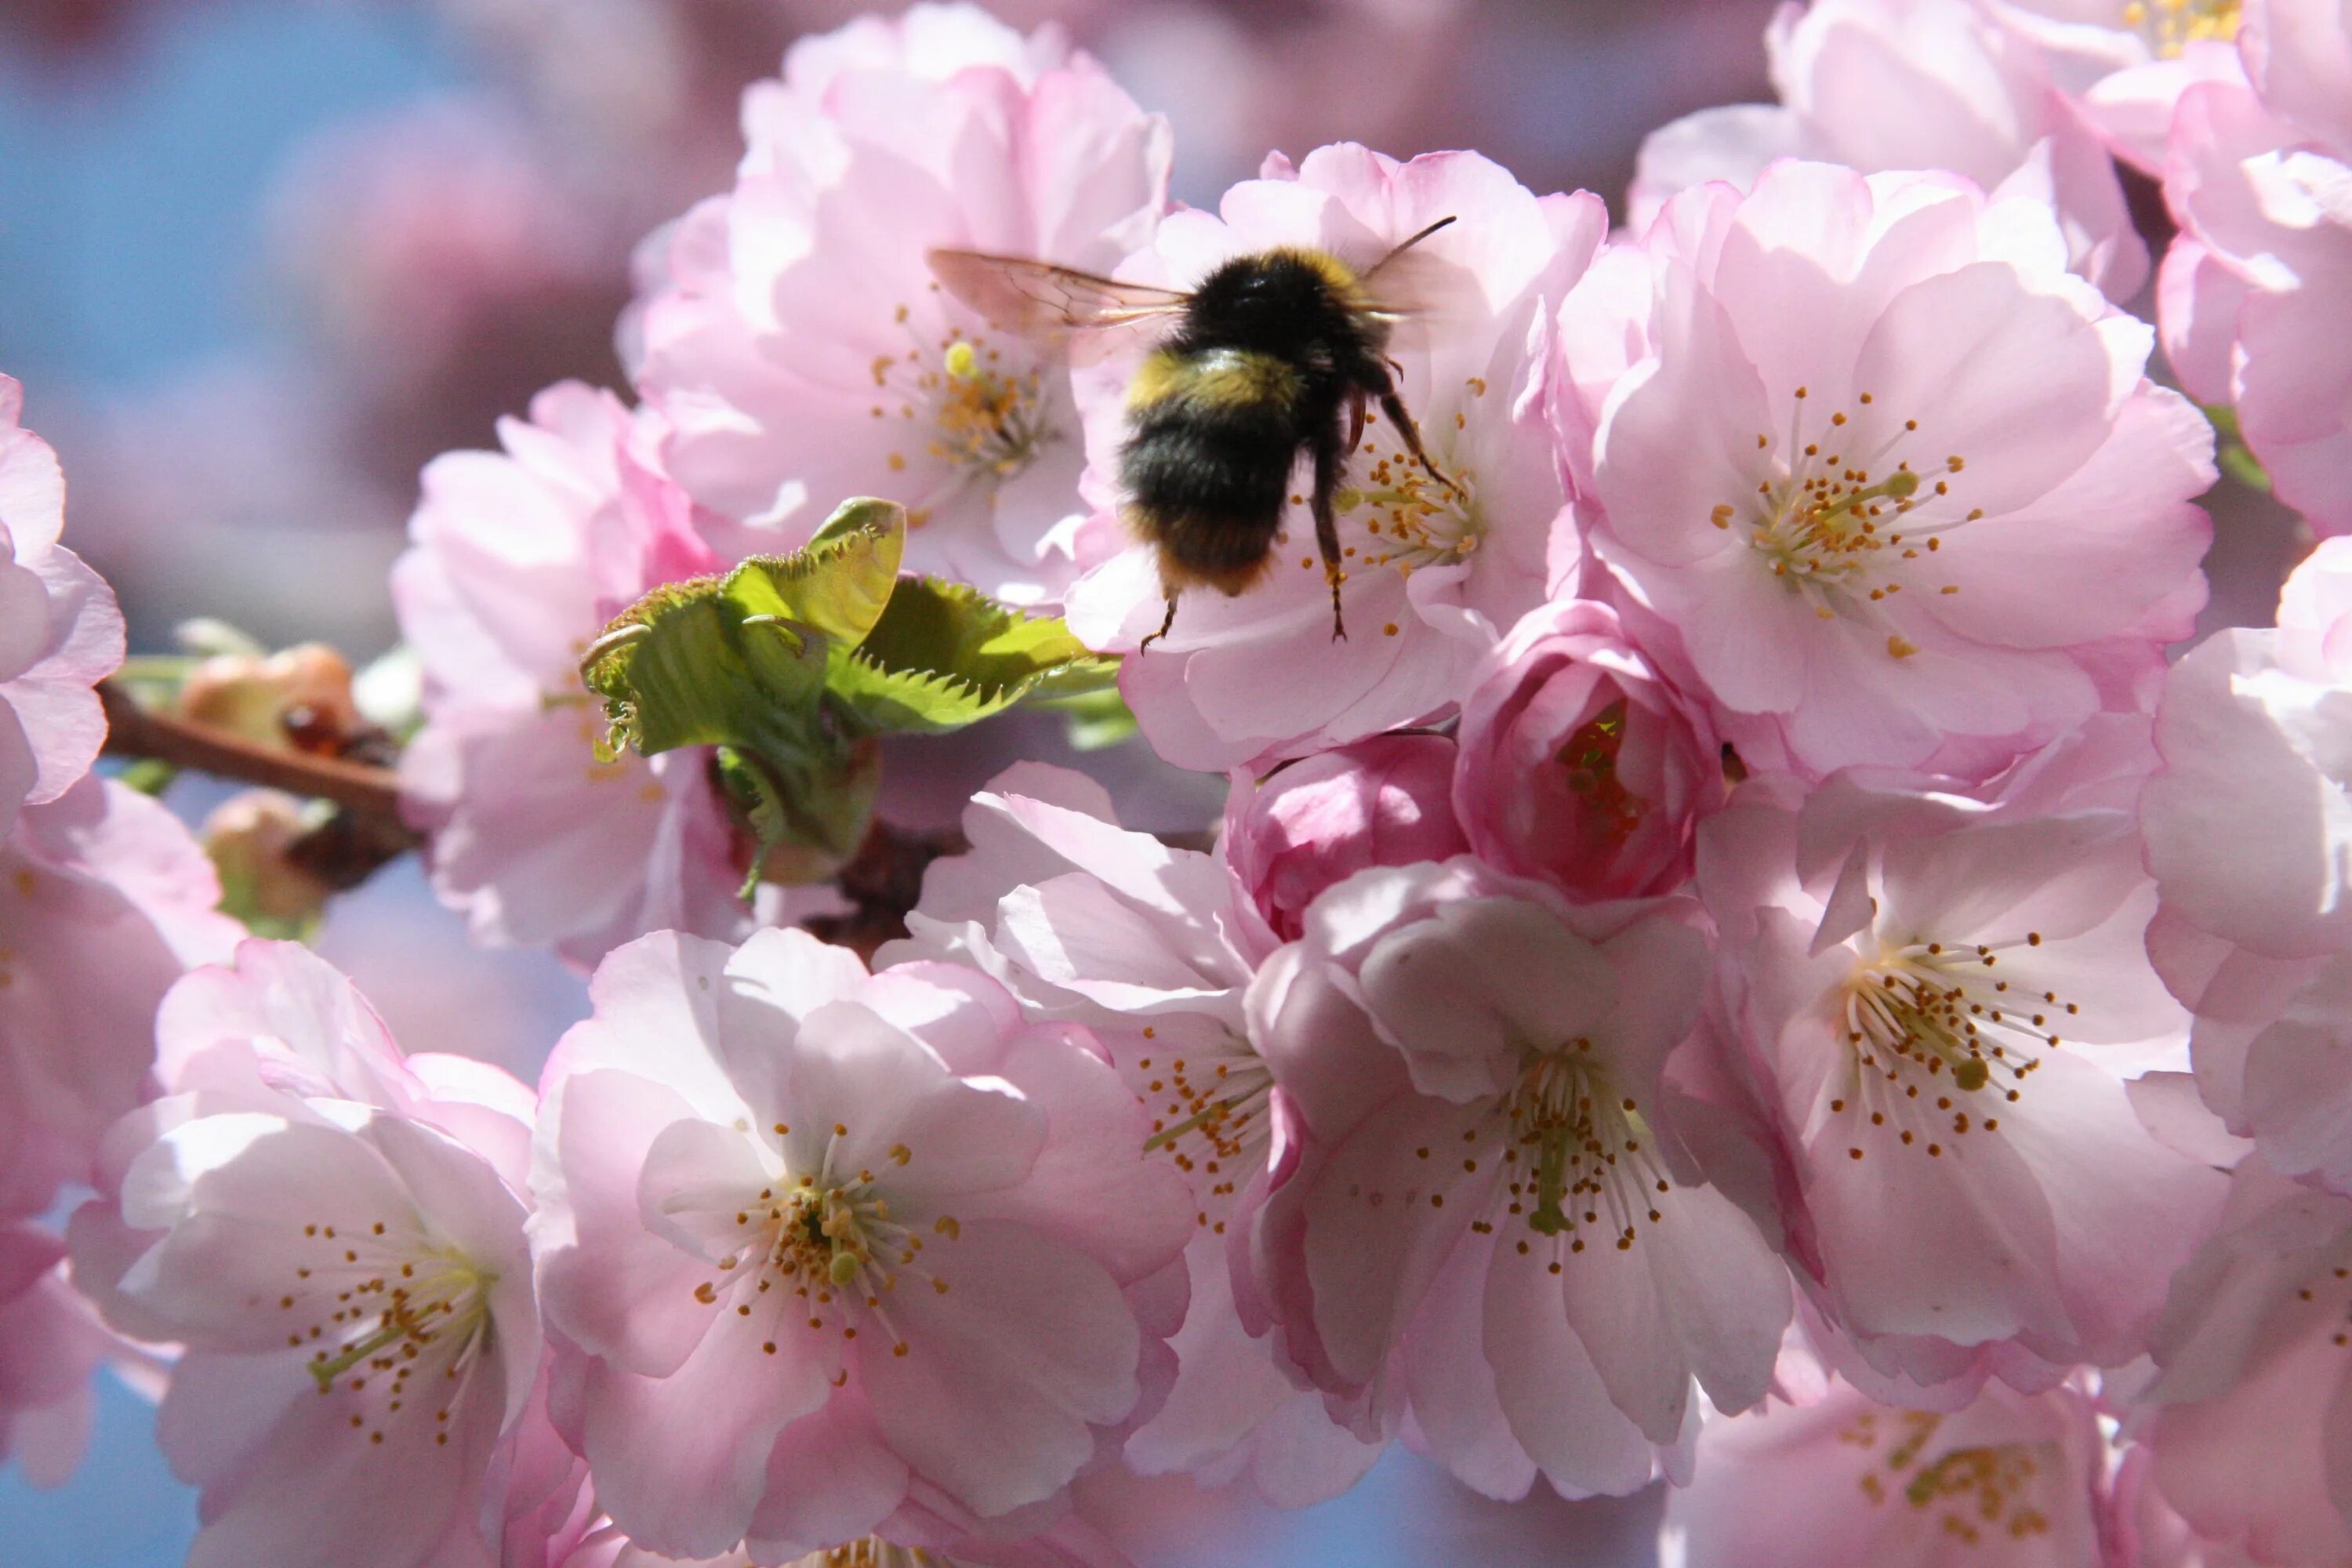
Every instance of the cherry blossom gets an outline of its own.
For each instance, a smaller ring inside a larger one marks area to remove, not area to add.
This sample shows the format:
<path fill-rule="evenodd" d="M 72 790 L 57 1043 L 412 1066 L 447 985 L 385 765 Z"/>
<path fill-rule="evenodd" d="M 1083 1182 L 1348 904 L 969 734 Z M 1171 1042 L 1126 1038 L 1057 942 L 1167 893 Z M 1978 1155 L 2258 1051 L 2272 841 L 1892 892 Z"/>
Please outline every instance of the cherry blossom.
<path fill-rule="evenodd" d="M 1243 1002 L 1259 955 L 1274 945 L 1235 907 L 1234 877 L 1217 856 L 1164 847 L 1150 835 L 1122 830 L 1100 786 L 1065 771 L 1024 763 L 976 795 L 964 818 L 972 854 L 934 863 L 908 924 L 912 938 L 877 955 L 886 963 L 934 956 L 973 964 L 1004 982 L 1032 1017 L 1076 1021 L 1093 1031 L 1150 1118 L 1145 1150 L 1181 1172 L 1192 1197 L 1194 1231 L 1185 1254 L 1191 1304 L 1171 1342 L 1179 1370 L 1164 1407 L 1129 1438 L 1125 1458 L 1142 1475 L 1187 1469 L 1213 1485 L 1244 1472 L 1271 1501 L 1295 1507 L 1336 1495 L 1360 1478 L 1381 1451 L 1329 1421 L 1316 1393 L 1297 1389 L 1251 1336 L 1236 1300 L 1228 1261 L 1266 1178 L 1275 1130 L 1271 1076 L 1250 1037 Z M 1306 773 L 1336 752 L 1289 771 Z"/>
<path fill-rule="evenodd" d="M 1454 808 L 1475 852 L 1502 871 L 1549 880 L 1578 898 L 1633 897 L 1671 891 L 1689 877 L 1694 827 L 1700 815 L 1720 803 L 1724 788 L 1718 750 L 1704 713 L 1693 710 L 1624 638 L 1616 614 L 1603 603 L 1563 598 L 1528 613 L 1486 658 L 1464 704 L 1459 769 L 1454 784 Z"/>
<path fill-rule="evenodd" d="M 1712 179 L 1745 187 L 1776 157 L 1791 156 L 1841 163 L 1863 172 L 1940 169 L 1962 174 L 2000 194 L 2032 195 L 2056 208 L 2074 269 L 2118 302 L 2131 298 L 2148 277 L 2147 251 L 2134 228 L 2112 161 L 2090 126 L 2048 80 L 2040 51 L 1979 0 L 1815 0 L 1810 6 L 1783 5 L 1768 30 L 1765 43 L 1780 106 L 1737 105 L 1701 110 L 1654 132 L 1645 140 L 1629 204 L 1634 228 L 1644 228 L 1673 193 Z"/>
<path fill-rule="evenodd" d="M 2352 942 L 2352 918 L 2342 885 L 2348 846 L 2339 802 L 2347 783 L 2338 754 L 2352 676 L 2352 544 L 2328 540 L 2296 569 L 2283 591 L 2277 628 L 2237 628 L 2218 634 L 2184 658 L 2167 685 L 2155 731 L 2165 766 L 2150 782 L 2145 811 L 2149 859 L 2170 904 L 2208 931 L 2277 957 L 2332 952 Z"/>
<path fill-rule="evenodd" d="M 22 387 L 15 379 L 0 374 L 0 834 L 12 825 L 21 805 L 55 800 L 89 770 L 107 731 L 94 685 L 121 663 L 124 649 L 124 626 L 111 592 L 98 575 L 58 542 L 64 521 L 64 479 L 50 446 L 21 426 Z"/>
<path fill-rule="evenodd" d="M 2104 1568 L 2261 1568 L 2252 1558 L 2231 1545 L 2205 1539 L 2166 1500 L 2154 1476 L 2154 1456 L 2144 1443 L 2126 1445 L 2113 1466 L 2105 1521 L 2108 1547 Z"/>
<path fill-rule="evenodd" d="M 879 1530 L 891 1540 L 941 1510 L 972 1520 L 1024 1513 L 1023 1534 L 1051 1525 L 1063 1486 L 1135 1416 L 1165 1360 L 1160 1342 L 1182 1309 L 1176 1261 L 1191 1226 L 1182 1184 L 1162 1163 L 1144 1163 L 1142 1113 L 1081 1031 L 1025 1024 L 1013 997 L 973 970 L 915 963 L 869 978 L 854 955 L 796 931 L 761 931 L 739 948 L 666 932 L 616 950 L 593 982 L 596 1015 L 561 1041 L 542 1083 L 533 1237 L 566 1431 L 596 1476 L 599 1502 L 635 1541 L 668 1554 L 713 1555 L 747 1540 L 756 1558 L 789 1558 Z"/>
<path fill-rule="evenodd" d="M 404 1568 L 478 1553 L 486 1490 L 502 1440 L 526 1412 L 542 1358 L 519 1181 L 528 1141 L 529 1092 L 494 1069 L 456 1058 L 404 1058 L 367 1004 L 333 968 L 294 943 L 247 942 L 234 968 L 194 971 L 166 997 L 157 1026 L 165 1096 L 123 1120 L 109 1137 L 97 1198 L 75 1213 L 69 1229 L 76 1282 L 126 1334 L 184 1346 L 159 1417 L 158 1439 L 179 1477 L 203 1489 L 203 1524 L 190 1563 L 362 1564 Z"/>
<path fill-rule="evenodd" d="M 1634 1490 L 1661 1471 L 1686 1479 L 1699 1413 L 1694 1378 L 1720 1407 L 1740 1409 L 1762 1397 L 1789 1312 L 1787 1277 L 1753 1218 L 1702 1176 L 1691 1135 L 1707 1126 L 1675 1086 L 1667 1061 L 1696 1022 L 1706 947 L 1685 906 L 1644 902 L 1559 908 L 1466 858 L 1440 865 L 1366 870 L 1329 889 L 1308 910 L 1306 937 L 1271 958 L 1249 994 L 1253 1026 L 1297 1122 L 1277 1143 L 1276 1184 L 1251 1237 L 1261 1288 L 1284 1330 L 1284 1348 L 1363 1430 L 1392 1431 L 1406 1413 L 1432 1456 L 1490 1497 L 1521 1496 L 1539 1473 L 1568 1496 Z"/>
<path fill-rule="evenodd" d="M 1233 256 L 1284 246 L 1315 246 L 1368 268 L 1398 244 L 1444 217 L 1456 221 L 1418 246 L 1437 306 L 1431 319 L 1395 341 L 1399 391 L 1436 467 L 1465 489 L 1465 501 L 1424 473 L 1374 413 L 1337 493 L 1347 640 L 1333 639 L 1330 595 L 1301 492 L 1293 496 L 1269 578 L 1233 599 L 1196 591 L 1182 599 L 1171 635 L 1126 665 L 1121 688 L 1157 751 L 1182 765 L 1218 770 L 1307 754 L 1445 712 L 1479 656 L 1543 595 L 1549 549 L 1567 499 L 1541 430 L 1551 310 L 1595 252 L 1607 221 L 1601 201 L 1588 194 L 1538 198 L 1499 166 L 1474 153 L 1437 153 L 1402 163 L 1346 143 L 1317 150 L 1297 166 L 1271 158 L 1262 177 L 1228 190 L 1217 211 L 1175 214 L 1122 276 L 1186 289 Z M 1071 593 L 1071 627 L 1095 647 L 1130 651 L 1161 625 L 1166 608 L 1150 550 L 1138 543 L 1095 569 Z M 1122 417 L 1108 401 L 1096 408 L 1088 436 L 1099 463 L 1113 450 Z M 1107 463 L 1090 481 L 1108 488 Z"/>
<path fill-rule="evenodd" d="M 2142 949 L 2156 904 L 2127 810 L 2032 810 L 2030 793 L 2000 809 L 1925 796 L 1890 807 L 1825 791 L 1796 812 L 1753 792 L 1701 826 L 1698 888 L 1721 930 L 1721 1021 L 1741 1047 L 1779 1134 L 1798 1203 L 1792 1224 L 1801 1282 L 1843 1338 L 1822 1346 L 1841 1372 L 1872 1394 L 1955 1409 L 1990 1375 L 2028 1392 L 2053 1384 L 2076 1362 L 2117 1365 L 2143 1351 L 2172 1269 L 2188 1257 L 2221 1200 L 2220 1177 L 2156 1138 L 2137 1114 L 2123 1075 L 2177 1057 L 2186 1023 Z"/>
<path fill-rule="evenodd" d="M 2168 344 L 2189 390 L 2203 402 L 2233 404 L 2246 445 L 2263 465 L 2280 499 L 2302 510 L 2322 534 L 2352 531 L 2352 373 L 2328 336 L 2352 297 L 2352 22 L 2332 0 L 2273 0 L 2252 11 L 2239 41 L 2246 69 L 2193 86 L 2178 101 L 2163 170 L 2167 199 L 2184 234 L 2167 260 L 2158 302 Z"/>
<path fill-rule="evenodd" d="M 2221 1224 L 2176 1279 L 2154 1351 L 2158 1374 L 2144 1392 L 2133 1425 L 2150 1453 L 2150 1480 L 2198 1538 L 2257 1563 L 2310 1565 L 2341 1562 L 2352 1553 L 2352 1463 L 2341 1438 L 2352 1401 L 2352 1201 L 2284 1181 L 2257 1155 L 2237 1167 Z M 2207 1559 L 2218 1567 L 2231 1559 L 2217 1552 Z"/>
<path fill-rule="evenodd" d="M 1992 1384 L 1962 1410 L 1948 1414 L 1883 1406 L 1840 1382 L 1816 1403 L 1792 1406 L 1774 1401 L 1741 1415 L 1708 1422 L 1700 1435 L 1696 1479 L 1668 1498 L 1667 1534 L 1690 1566 L 1737 1562 L 1744 1568 L 1872 1568 L 1898 1563 L 1913 1568 L 1992 1564 L 2004 1568 L 2073 1568 L 2101 1562 L 2101 1486 L 2105 1451 L 2090 1399 L 2070 1384 L 2029 1396 Z"/>
<path fill-rule="evenodd" d="M 1425 732 L 1380 736 L 1311 756 L 1258 781 L 1237 771 L 1228 800 L 1221 842 L 1240 900 L 1264 921 L 1272 943 L 1300 937 L 1305 910 L 1323 889 L 1368 867 L 1445 859 L 1469 848 L 1450 798 L 1456 767 L 1456 746 L 1448 737 Z"/>
<path fill-rule="evenodd" d="M 895 16 L 858 16 L 831 32 L 802 38 L 785 57 L 782 79 L 786 89 L 819 100 L 840 77 L 860 71 L 905 71 L 929 81 L 944 80 L 965 69 L 982 67 L 1003 70 L 1025 85 L 1033 85 L 1047 72 L 1066 66 L 1074 54 L 1063 28 L 1051 23 L 1025 35 L 1004 25 L 989 12 L 971 5 L 924 2 Z"/>
<path fill-rule="evenodd" d="M 1202 1529 L 1339 1497 L 1400 1442 L 1493 1505 L 1608 1495 L 1666 1568 L 2347 1568 L 2352 1546 L 2352 0 L 1784 0 L 1765 36 L 1773 101 L 1701 110 L 1648 135 L 1617 234 L 1599 195 L 1544 193 L 1480 153 L 1278 152 L 1201 209 L 1171 202 L 1172 114 L 1230 169 L 1236 135 L 1370 88 L 1391 122 L 1452 56 L 1508 68 L 1458 0 L 1347 0 L 1318 25 L 1235 0 L 1135 9 L 1088 0 L 822 5 L 719 23 L 664 0 L 441 0 L 532 68 L 513 119 L 435 105 L 324 145 L 278 216 L 319 334 L 341 342 L 378 458 L 521 395 L 500 355 L 429 396 L 474 340 L 545 338 L 562 301 L 600 299 L 626 388 L 563 382 L 425 471 L 393 585 L 404 646 L 363 679 L 323 641 L 270 654 L 230 627 L 183 634 L 214 658 L 134 660 L 109 587 L 62 545 L 63 474 L 0 375 L 0 1465 L 47 1485 L 74 1468 L 105 1367 L 157 1398 L 156 1446 L 197 1500 L 193 1568 L 1128 1568 Z M 1024 720 L 971 742 L 861 743 L 877 822 L 855 856 L 773 848 L 712 746 L 627 752 L 580 662 L 630 606 L 799 545 L 865 496 L 905 513 L 902 565 L 976 599 L 955 617 L 906 584 L 870 646 L 904 680 L 833 664 L 826 681 L 941 725 L 1063 627 L 1117 667 L 1124 713 L 1074 678 L 1032 687 L 1087 747 L 1135 721 L 1148 745 L 1051 767 Z M 1174 600 L 1119 474 L 1175 305 L 1236 260 L 1298 247 L 1359 273 L 1399 397 L 1340 405 L 1341 471 L 1322 509 L 1298 449 L 1253 583 Z M 536 1091 L 467 1056 L 407 1051 L 347 974 L 232 921 L 364 942 L 331 900 L 379 847 L 365 776 L 394 758 L 441 921 L 479 944 L 545 946 L 588 979 Z M 1159 295 L 1102 331 L 986 297 L 951 250 L 1058 266 Z M 220 418 L 176 461 L 268 483 L 310 405 Z M 2186 641 L 2240 605 L 2293 512 L 2320 542 L 2284 581 L 2274 623 Z M 1330 70 L 1272 120 L 1239 100 L 1301 52 L 1364 59 L 1418 49 L 1388 77 Z M 1679 41 L 1691 76 L 1752 54 L 1753 25 L 1715 18 Z M 1139 75 L 1138 98 L 1050 22 L 1061 15 Z M 617 254 L 690 174 L 700 203 Z M 118 697 L 165 705 L 107 741 Z M 980 598 L 1061 618 L 997 626 Z"/>
<path fill-rule="evenodd" d="M 1591 431 L 1590 544 L 1617 580 L 1628 632 L 1669 679 L 1689 682 L 1750 769 L 1788 767 L 1811 777 L 1864 762 L 1984 776 L 2108 705 L 2130 706 L 2165 642 L 2185 636 L 2204 593 L 2198 567 L 2210 523 L 2190 500 L 2211 483 L 2210 432 L 2192 406 L 2142 377 L 2151 335 L 2064 270 L 2063 240 L 2046 205 L 2021 197 L 1988 199 L 1956 176 L 1857 174 L 1816 163 L 1779 163 L 1744 196 L 1715 185 L 1677 196 L 1649 232 L 1650 299 L 1623 328 L 1645 344 L 1621 375 L 1579 371 L 1574 350 L 1608 335 L 1588 324 L 1571 343 L 1559 416 L 1564 438 Z M 1612 268 L 1562 314 L 1625 308 L 1624 271 Z"/>
<path fill-rule="evenodd" d="M 657 289 L 640 307 L 638 384 L 670 423 L 663 460 L 697 500 L 797 547 L 843 500 L 875 494 L 909 507 L 907 563 L 1021 604 L 1057 600 L 1076 574 L 1085 508 L 1076 490 L 1085 454 L 1068 371 L 1049 346 L 1019 338 L 1017 323 L 992 323 L 940 289 L 926 257 L 937 246 L 1038 258 L 1100 274 L 1148 242 L 1166 199 L 1170 148 L 1165 122 L 1142 111 L 1097 66 L 1050 32 L 1026 40 L 971 8 L 919 5 L 896 25 L 870 21 L 795 47 L 780 81 L 755 86 L 744 104 L 748 151 L 734 190 L 689 212 L 667 240 Z"/>
<path fill-rule="evenodd" d="M 2343 908 L 2347 849 L 2342 802 L 2347 781 L 2343 757 L 2352 698 L 2352 541 L 2326 541 L 2287 580 L 2276 628 L 2224 630 L 2179 661 L 2166 688 L 2155 733 L 2165 763 L 2147 784 L 2143 828 L 2147 859 L 2158 879 L 2168 919 L 2151 939 L 2175 990 L 2199 1015 L 2191 1045 L 2200 1089 L 2234 1132 L 2260 1139 L 2276 1169 L 2352 1192 L 2352 1152 L 2347 1140 L 2347 998 L 2352 997 L 2352 928 Z"/>
<path fill-rule="evenodd" d="M 985 1543 L 952 1553 L 938 1548 L 903 1546 L 871 1536 L 791 1559 L 782 1568 L 1124 1568 L 1124 1559 L 1115 1552 L 1068 1554 L 1034 1542 L 1023 1542 L 1009 1553 L 1002 1547 Z M 568 1553 L 546 1559 L 546 1568 L 754 1568 L 754 1559 L 742 1550 L 690 1561 L 648 1552 L 606 1523 L 583 1537 Z"/>
<path fill-rule="evenodd" d="M 912 1545 L 868 1535 L 790 1559 L 782 1568 L 1133 1568 L 1125 1555 L 1081 1516 L 1072 1512 L 1041 1533 L 1013 1538 L 981 1536 L 951 1529 L 918 1530 L 923 1540 Z M 740 1548 L 689 1561 L 647 1552 L 596 1510 L 593 1490 L 582 1489 L 568 1512 L 548 1525 L 509 1534 L 505 1562 L 509 1568 L 760 1568 L 747 1549 Z"/>
<path fill-rule="evenodd" d="M 70 1290 L 59 1264 L 64 1248 L 56 1237 L 33 1226 L 0 1225 L 0 1465 L 14 1463 L 34 1486 L 57 1486 L 68 1478 L 84 1452 L 95 1415 L 89 1378 L 120 1343 L 97 1320 L 87 1301 Z"/>
<path fill-rule="evenodd" d="M 535 398 L 530 419 L 501 422 L 502 453 L 448 453 L 427 468 L 409 550 L 394 569 L 394 588 L 404 632 L 424 659 L 425 726 L 403 754 L 403 783 L 413 814 L 432 831 L 430 860 L 436 892 L 464 913 L 479 941 L 551 946 L 580 965 L 647 930 L 674 927 L 715 936 L 741 935 L 755 921 L 736 898 L 743 855 L 700 748 L 601 761 L 593 751 L 604 720 L 579 678 L 579 658 L 609 619 L 656 585 L 715 569 L 722 560 L 692 528 L 687 498 L 665 478 L 648 452 L 658 426 L 631 415 L 608 394 L 565 383 Z"/>
<path fill-rule="evenodd" d="M 2242 22 L 2263 0 L 1990 0 L 1986 7 L 2039 53 L 2045 73 L 2120 157 L 2152 174 L 2161 173 L 2170 110 L 2184 92 L 2200 81 L 2234 77 L 2238 70 L 2233 46 Z"/>
<path fill-rule="evenodd" d="M 221 889 L 205 852 L 165 808 L 120 784 L 87 776 L 53 802 L 26 808 L 0 848 L 0 1217 L 37 1214 L 62 1184 L 88 1180 L 104 1130 L 140 1101 L 155 1056 L 153 1024 L 159 1002 L 189 964 L 226 959 L 243 931 L 215 910 Z"/>

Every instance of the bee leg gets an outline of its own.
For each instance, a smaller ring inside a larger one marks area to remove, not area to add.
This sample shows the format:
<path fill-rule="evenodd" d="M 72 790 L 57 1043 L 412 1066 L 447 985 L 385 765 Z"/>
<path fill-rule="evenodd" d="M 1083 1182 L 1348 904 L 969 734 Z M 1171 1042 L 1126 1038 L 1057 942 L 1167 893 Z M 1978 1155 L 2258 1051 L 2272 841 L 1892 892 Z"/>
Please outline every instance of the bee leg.
<path fill-rule="evenodd" d="M 1345 578 L 1336 525 L 1335 496 L 1345 465 L 1348 449 L 1340 444 L 1336 427 L 1319 433 L 1313 441 L 1314 480 L 1312 509 L 1317 542 L 1330 590 L 1333 613 L 1333 640 L 1346 640 L 1340 590 Z"/>
<path fill-rule="evenodd" d="M 1166 612 L 1161 625 L 1158 631 L 1145 637 L 1139 643 L 1137 650 L 1139 657 L 1147 651 L 1152 642 L 1164 639 L 1172 626 L 1178 602 L 1178 595 L 1172 592 L 1166 595 Z"/>
<path fill-rule="evenodd" d="M 1417 426 L 1405 409 L 1401 399 L 1393 390 L 1382 394 L 1380 400 L 1383 411 L 1396 425 L 1410 453 L 1430 476 L 1443 485 L 1460 501 L 1467 502 L 1467 493 L 1458 482 L 1439 469 L 1423 446 Z"/>
<path fill-rule="evenodd" d="M 1349 437 L 1345 446 L 1346 451 L 1352 453 L 1360 445 L 1367 417 L 1367 396 L 1361 390 L 1355 390 L 1349 395 L 1348 405 L 1350 421 Z"/>

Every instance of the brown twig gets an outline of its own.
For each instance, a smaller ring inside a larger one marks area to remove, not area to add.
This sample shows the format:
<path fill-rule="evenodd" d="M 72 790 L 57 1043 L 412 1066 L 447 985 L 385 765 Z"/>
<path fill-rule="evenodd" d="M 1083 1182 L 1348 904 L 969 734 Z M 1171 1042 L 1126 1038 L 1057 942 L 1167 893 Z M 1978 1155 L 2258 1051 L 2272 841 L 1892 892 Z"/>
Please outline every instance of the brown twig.
<path fill-rule="evenodd" d="M 397 776 L 391 769 L 345 759 L 264 745 L 218 729 L 195 723 L 143 707 L 121 687 L 109 680 L 98 688 L 110 727 L 105 750 L 112 754 L 150 759 L 226 779 L 309 797 L 327 799 L 356 814 L 396 825 L 400 823 Z"/>
<path fill-rule="evenodd" d="M 966 852 L 970 845 L 957 829 L 907 830 L 876 819 L 856 851 L 835 877 L 835 885 L 854 906 L 845 915 L 812 918 L 804 924 L 824 941 L 852 948 L 869 963 L 876 950 L 886 942 L 907 935 L 906 915 L 919 901 L 924 871 L 934 859 Z"/>
<path fill-rule="evenodd" d="M 331 802 L 340 808 L 332 818 L 298 841 L 290 852 L 296 859 L 339 889 L 353 888 L 382 866 L 424 841 L 401 816 L 396 772 L 374 764 L 260 744 L 226 731 L 145 708 L 110 680 L 98 688 L 110 726 L 105 750 L 111 754 L 150 759 L 228 780 Z M 937 858 L 965 852 L 970 846 L 958 829 L 905 829 L 877 820 L 834 882 L 854 907 L 848 914 L 809 921 L 810 929 L 824 940 L 854 948 L 867 959 L 881 943 L 908 933 L 904 919 L 919 899 L 924 870 Z M 1205 849 L 1213 839 L 1208 833 L 1169 833 L 1159 836 L 1171 847 Z"/>
<path fill-rule="evenodd" d="M 381 868 L 423 842 L 400 815 L 397 774 L 390 768 L 344 758 L 262 744 L 230 732 L 147 708 L 110 680 L 98 688 L 109 724 L 108 753 L 152 760 L 231 781 L 331 802 L 338 808 L 331 817 L 293 842 L 289 858 L 340 890 L 356 887 Z"/>

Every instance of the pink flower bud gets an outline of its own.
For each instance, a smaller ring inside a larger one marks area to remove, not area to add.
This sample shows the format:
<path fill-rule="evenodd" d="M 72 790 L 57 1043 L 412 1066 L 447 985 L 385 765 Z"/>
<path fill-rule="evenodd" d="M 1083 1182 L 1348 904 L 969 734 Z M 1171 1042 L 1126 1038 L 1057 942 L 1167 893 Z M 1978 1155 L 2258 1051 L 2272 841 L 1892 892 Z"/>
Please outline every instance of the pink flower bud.
<path fill-rule="evenodd" d="M 1307 759 L 1253 784 L 1245 773 L 1237 777 L 1224 816 L 1225 848 L 1239 900 L 1262 916 L 1279 942 L 1298 939 L 1304 910 L 1324 889 L 1366 868 L 1446 859 L 1468 847 L 1448 796 L 1455 765 L 1455 742 L 1441 735 L 1413 733 L 1379 736 Z"/>
<path fill-rule="evenodd" d="M 1563 600 L 1525 616 L 1485 662 L 1465 707 L 1453 805 L 1472 847 L 1499 869 L 1548 880 L 1574 895 L 1600 900 L 1666 892 L 1688 876 L 1694 824 L 1722 795 L 1721 769 L 1713 735 L 1622 637 L 1615 612 L 1597 602 Z"/>

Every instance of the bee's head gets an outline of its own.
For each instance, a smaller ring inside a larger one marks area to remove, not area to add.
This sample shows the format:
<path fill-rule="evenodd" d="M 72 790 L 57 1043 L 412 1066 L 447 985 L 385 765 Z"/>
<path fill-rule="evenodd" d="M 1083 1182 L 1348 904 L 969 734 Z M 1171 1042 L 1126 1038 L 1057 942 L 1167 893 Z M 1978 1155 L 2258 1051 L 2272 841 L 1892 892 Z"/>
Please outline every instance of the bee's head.
<path fill-rule="evenodd" d="M 1310 251 L 1276 250 L 1235 258 L 1223 264 L 1195 289 L 1189 315 L 1195 332 L 1222 343 L 1286 356 L 1346 329 L 1350 318 L 1344 293 L 1353 286 L 1352 277 L 1338 261 Z"/>

